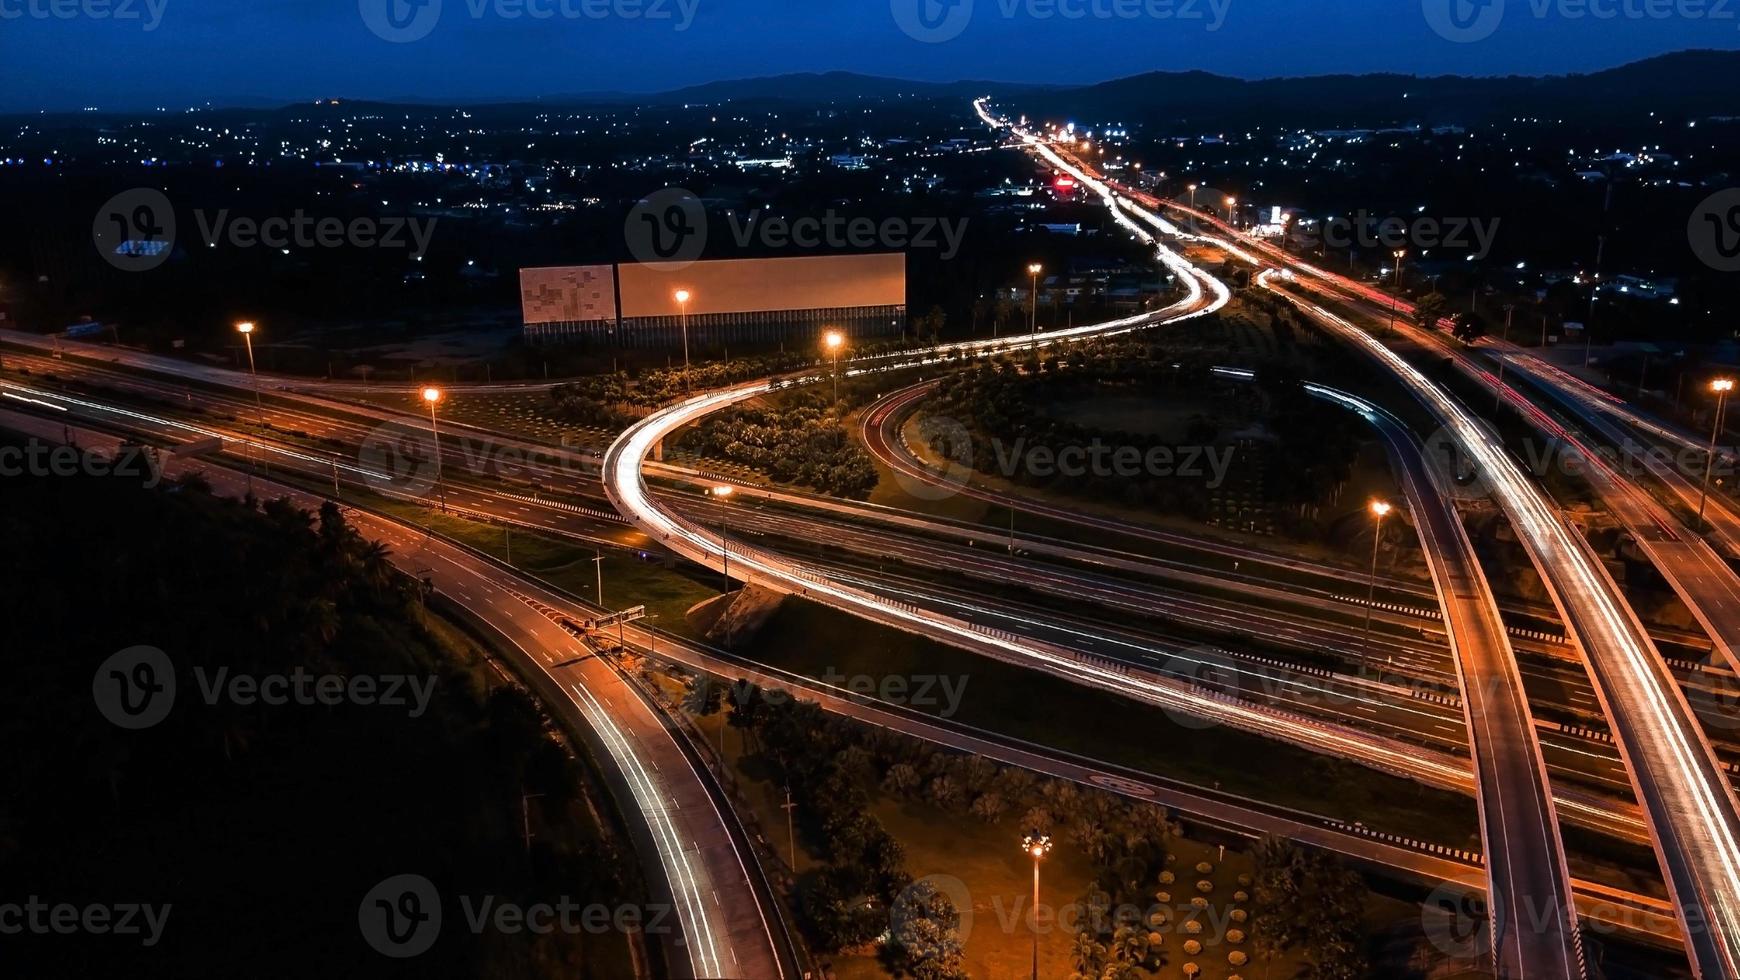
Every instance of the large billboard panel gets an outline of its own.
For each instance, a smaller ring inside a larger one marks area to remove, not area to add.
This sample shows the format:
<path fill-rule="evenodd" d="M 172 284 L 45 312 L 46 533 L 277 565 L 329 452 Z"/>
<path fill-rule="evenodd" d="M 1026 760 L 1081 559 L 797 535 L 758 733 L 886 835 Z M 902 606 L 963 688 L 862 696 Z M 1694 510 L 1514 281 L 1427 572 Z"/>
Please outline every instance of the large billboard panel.
<path fill-rule="evenodd" d="M 606 320 L 616 320 L 615 278 L 611 264 L 573 267 L 525 268 L 520 270 L 523 316 L 524 322 L 530 324 Z"/>
<path fill-rule="evenodd" d="M 628 318 L 674 316 L 682 312 L 674 296 L 678 290 L 687 290 L 691 296 L 687 312 L 696 315 L 862 307 L 903 306 L 906 302 L 905 256 L 900 252 L 863 255 L 721 260 L 686 263 L 623 264 L 618 269 L 623 317 Z"/>

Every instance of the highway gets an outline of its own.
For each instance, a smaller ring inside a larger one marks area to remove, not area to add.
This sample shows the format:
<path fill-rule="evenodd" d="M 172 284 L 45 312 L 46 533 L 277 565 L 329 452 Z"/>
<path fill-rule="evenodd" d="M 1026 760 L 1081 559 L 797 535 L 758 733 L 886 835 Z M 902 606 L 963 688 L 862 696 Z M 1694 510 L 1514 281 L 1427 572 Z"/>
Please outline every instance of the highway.
<path fill-rule="evenodd" d="M 1519 668 L 1499 610 L 1464 527 L 1444 487 L 1434 481 L 1440 471 L 1428 465 L 1417 440 L 1397 418 L 1363 400 L 1307 384 L 1315 393 L 1340 402 L 1372 423 L 1384 436 L 1401 479 L 1438 590 L 1457 669 L 1475 769 L 1488 878 L 1495 972 L 1500 977 L 1582 977 L 1585 969 L 1568 868 L 1548 776 Z"/>
<path fill-rule="evenodd" d="M 1477 468 L 1519 536 L 1589 664 L 1590 673 L 1649 823 L 1653 842 L 1688 938 L 1688 950 L 1694 973 L 1704 978 L 1740 977 L 1740 808 L 1711 748 L 1665 662 L 1593 551 L 1506 453 L 1501 440 L 1463 406 L 1370 333 L 1275 284 L 1273 269 L 1259 275 L 1260 285 L 1288 297 L 1404 383 L 1442 425 Z M 1306 279 L 1335 279 L 1280 253 L 1276 264 L 1307 270 Z M 1232 254 L 1257 262 L 1241 246 L 1205 235 Z M 1167 223 L 1132 205 L 1128 209 L 1163 229 Z"/>
<path fill-rule="evenodd" d="M 629 826 L 636 830 L 636 847 L 655 901 L 668 906 L 680 930 L 662 938 L 666 963 L 675 976 L 699 979 L 725 977 L 765 980 L 800 976 L 798 958 L 744 833 L 711 775 L 659 714 L 616 669 L 545 614 L 555 597 L 533 582 L 504 583 L 498 569 L 479 556 L 365 511 L 349 509 L 346 517 L 363 535 L 392 545 L 391 559 L 405 574 L 432 582 L 438 591 L 494 630 L 547 709 L 564 718 L 570 731 L 586 736 Z M 324 499 L 295 488 L 213 465 L 203 460 L 166 453 L 162 457 L 166 477 L 201 471 L 219 495 L 282 496 L 310 512 L 318 511 Z M 0 408 L 0 426 L 60 445 L 67 422 Z M 71 423 L 71 432 L 83 448 L 112 448 L 118 439 Z"/>
<path fill-rule="evenodd" d="M 1591 676 L 1641 803 L 1685 933 L 1694 970 L 1701 977 L 1733 977 L 1740 968 L 1740 807 L 1682 692 L 1649 637 L 1593 551 L 1511 459 L 1499 439 L 1457 401 L 1370 334 L 1317 305 L 1274 285 L 1272 271 L 1260 276 L 1263 287 L 1286 296 L 1402 379 L 1445 427 L 1476 466 L 1520 537 L 1589 663 Z"/>
<path fill-rule="evenodd" d="M 1108 767 L 975 730 L 963 735 L 963 726 L 934 719 L 918 719 L 885 707 L 865 706 L 863 697 L 831 694 L 809 679 L 752 664 L 749 671 L 741 660 L 720 661 L 709 658 L 730 656 L 717 651 L 708 656 L 670 636 L 660 636 L 658 647 L 664 657 L 677 656 L 686 666 L 724 676 L 744 676 L 770 685 L 802 686 L 831 709 L 967 751 L 1130 795 L 1176 806 L 1212 821 L 1253 833 L 1275 832 L 1331 849 L 1428 881 L 1457 878 L 1468 865 L 1457 865 L 1452 854 L 1440 846 L 1396 841 L 1393 837 L 1309 815 L 1277 810 L 1271 806 L 1157 781 L 1148 775 Z M 1666 920 L 1666 906 L 1584 882 L 1579 887 L 1579 906 L 1593 922 L 1656 941 L 1675 940 L 1678 925 Z M 59 439 L 62 420 L 30 420 L 45 438 Z M 411 531 L 408 541 L 419 550 L 442 542 Z M 629 627 L 630 645 L 650 645 L 638 627 Z M 539 596 L 540 607 L 564 608 L 553 596 Z M 77 438 L 87 446 L 106 438 L 85 432 Z M 307 475 L 317 480 L 322 476 L 317 468 Z M 523 585 L 513 590 L 523 596 Z"/>
<path fill-rule="evenodd" d="M 1358 399 L 1321 389 L 1320 393 L 1361 414 L 1385 436 L 1398 467 L 1439 597 L 1459 677 L 1475 769 L 1477 799 L 1486 851 L 1491 935 L 1496 973 L 1505 977 L 1571 978 L 1584 976 L 1583 952 L 1572 908 L 1570 880 L 1547 773 L 1521 677 L 1500 612 L 1457 514 L 1447 500 L 1446 487 L 1436 485 L 1413 436 L 1393 417 Z M 1092 179 L 1047 148 L 1041 140 L 1011 127 L 1029 146 L 1039 149 L 1042 157 L 1088 184 Z M 1163 233 L 1179 231 L 1139 208 L 1130 209 Z M 1004 126 L 981 102 L 978 111 L 989 125 Z"/>

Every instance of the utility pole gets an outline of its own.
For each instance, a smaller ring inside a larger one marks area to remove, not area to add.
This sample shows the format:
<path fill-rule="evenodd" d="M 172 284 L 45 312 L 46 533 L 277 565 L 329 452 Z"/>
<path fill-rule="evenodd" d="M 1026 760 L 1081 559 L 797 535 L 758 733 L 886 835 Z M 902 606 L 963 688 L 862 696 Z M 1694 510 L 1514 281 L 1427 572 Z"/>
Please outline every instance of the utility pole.
<path fill-rule="evenodd" d="M 540 798 L 545 794 L 527 794 L 522 791 L 522 832 L 526 854 L 530 857 L 530 845 L 533 838 L 529 824 L 529 799 Z"/>
<path fill-rule="evenodd" d="M 792 873 L 796 876 L 795 826 L 793 814 L 796 805 L 792 800 L 789 783 L 785 788 L 785 802 L 781 808 L 785 810 L 788 818 L 788 830 L 789 862 Z"/>

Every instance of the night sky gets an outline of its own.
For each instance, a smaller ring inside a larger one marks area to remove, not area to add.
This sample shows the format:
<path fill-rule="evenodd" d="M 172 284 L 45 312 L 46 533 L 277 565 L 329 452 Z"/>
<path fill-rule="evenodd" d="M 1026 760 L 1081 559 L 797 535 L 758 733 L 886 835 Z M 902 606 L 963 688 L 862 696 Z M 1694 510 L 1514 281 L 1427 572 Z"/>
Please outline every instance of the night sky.
<path fill-rule="evenodd" d="M 1198 68 L 1242 77 L 1380 71 L 1477 74 L 1550 73 L 1599 69 L 1674 49 L 1740 47 L 1740 2 L 1710 0 L 1681 9 L 1721 8 L 1722 20 L 1697 17 L 1571 19 L 1559 0 L 1510 0 L 1495 28 L 1474 23 L 1478 38 L 1459 44 L 1434 31 L 1427 10 L 1468 0 L 238 0 L 0 0 L 0 109 L 128 108 L 322 97 L 471 99 L 667 89 L 717 79 L 836 69 L 928 80 L 971 78 L 1084 83 L 1146 71 Z M 914 17 L 918 4 L 931 4 L 934 44 L 914 38 L 930 30 Z M 1598 8 L 1643 10 L 1646 0 L 1585 0 Z M 553 12 L 548 19 L 509 15 L 534 8 Z M 1086 13 L 1072 20 L 1056 12 L 1060 5 Z M 93 16 L 110 8 L 127 12 L 124 18 Z M 415 38 L 395 44 L 381 35 Z"/>

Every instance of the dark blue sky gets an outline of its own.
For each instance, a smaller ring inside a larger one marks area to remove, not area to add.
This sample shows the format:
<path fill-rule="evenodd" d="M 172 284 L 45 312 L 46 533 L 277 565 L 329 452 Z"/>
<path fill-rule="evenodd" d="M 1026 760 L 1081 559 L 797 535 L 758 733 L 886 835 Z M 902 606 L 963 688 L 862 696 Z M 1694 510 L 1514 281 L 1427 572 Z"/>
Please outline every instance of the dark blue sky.
<path fill-rule="evenodd" d="M 1596 69 L 1680 48 L 1740 48 L 1740 1 L 1718 21 L 1678 14 L 1660 19 L 1627 16 L 1624 8 L 1644 9 L 1644 0 L 1585 0 L 1620 14 L 1610 19 L 1575 18 L 1563 0 L 1508 0 L 1501 20 L 1474 21 L 1460 43 L 1435 30 L 1429 10 L 1472 0 L 408 0 L 435 6 L 406 7 L 407 0 L 0 0 L 0 109 L 128 107 L 322 96 L 474 98 L 617 90 L 658 90 L 722 78 L 834 69 L 934 80 L 971 78 L 1081 83 L 1152 70 L 1198 68 L 1245 77 L 1385 70 L 1418 73 L 1550 73 Z M 113 6 L 131 9 L 129 19 L 92 16 Z M 80 9 L 70 20 L 49 13 L 56 2 Z M 546 19 L 510 15 L 533 7 L 555 13 Z M 930 4 L 931 21 L 914 19 L 918 4 Z M 622 16 L 657 9 L 659 19 Z M 1064 18 L 1059 4 L 1085 16 Z"/>

